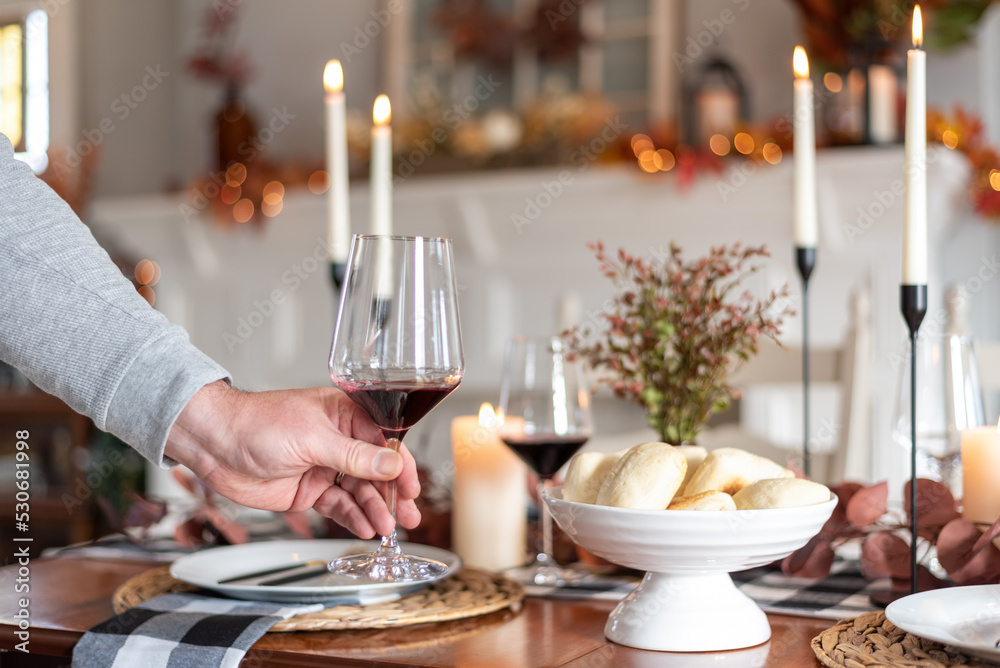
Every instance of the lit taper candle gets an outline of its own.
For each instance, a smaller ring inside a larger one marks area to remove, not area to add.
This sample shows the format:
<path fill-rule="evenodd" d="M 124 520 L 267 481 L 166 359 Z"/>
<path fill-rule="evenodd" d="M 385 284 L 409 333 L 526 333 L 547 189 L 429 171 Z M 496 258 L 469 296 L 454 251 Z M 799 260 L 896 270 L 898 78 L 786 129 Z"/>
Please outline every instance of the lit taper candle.
<path fill-rule="evenodd" d="M 328 176 L 328 242 L 332 264 L 346 264 L 350 243 L 349 202 L 345 96 L 343 92 L 344 76 L 342 65 L 339 60 L 330 60 L 325 66 L 323 78 L 326 95 L 325 99 L 327 140 L 326 153 L 326 168 Z"/>
<path fill-rule="evenodd" d="M 794 239 L 797 248 L 816 248 L 818 233 L 817 215 L 815 126 L 813 103 L 813 83 L 809 76 L 808 60 L 804 50 L 800 45 L 794 49 L 793 66 L 795 75 L 794 90 L 794 183 L 793 187 Z"/>
<path fill-rule="evenodd" d="M 371 132 L 371 170 L 370 174 L 371 202 L 371 233 L 379 235 L 391 235 L 393 231 L 392 192 L 392 134 L 390 125 L 391 115 L 390 101 L 386 95 L 380 95 L 376 98 L 373 108 L 373 117 L 374 125 Z"/>
<path fill-rule="evenodd" d="M 928 279 L 927 181 L 926 171 L 926 54 L 921 48 L 923 35 L 921 11 L 919 5 L 914 8 L 912 29 L 914 48 L 907 52 L 907 87 L 905 124 L 904 213 L 902 285 L 927 285 Z"/>

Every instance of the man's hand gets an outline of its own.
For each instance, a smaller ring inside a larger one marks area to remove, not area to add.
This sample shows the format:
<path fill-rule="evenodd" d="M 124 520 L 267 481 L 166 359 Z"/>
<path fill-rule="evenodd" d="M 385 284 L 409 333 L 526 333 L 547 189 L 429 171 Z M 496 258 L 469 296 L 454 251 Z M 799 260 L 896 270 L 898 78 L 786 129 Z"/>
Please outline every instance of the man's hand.
<path fill-rule="evenodd" d="M 398 455 L 385 447 L 381 433 L 368 416 L 341 391 L 331 388 L 243 393 L 220 381 L 205 386 L 188 402 L 170 431 L 164 454 L 189 468 L 206 484 L 221 495 L 246 506 L 275 511 L 315 509 L 363 538 L 391 532 L 394 526 L 384 498 L 386 481 L 396 478 L 398 491 L 397 518 L 402 527 L 414 528 L 421 518 L 413 500 L 419 493 L 415 462 L 404 446 Z M 340 471 L 347 473 L 339 488 L 332 484 Z"/>

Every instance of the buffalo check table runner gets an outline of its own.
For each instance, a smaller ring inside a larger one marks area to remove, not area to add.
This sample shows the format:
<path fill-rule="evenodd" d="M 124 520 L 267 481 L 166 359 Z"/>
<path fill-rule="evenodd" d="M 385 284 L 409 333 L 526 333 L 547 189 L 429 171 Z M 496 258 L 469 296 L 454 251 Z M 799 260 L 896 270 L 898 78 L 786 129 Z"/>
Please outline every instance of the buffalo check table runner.
<path fill-rule="evenodd" d="M 296 615 L 321 610 L 331 605 L 357 603 L 357 600 L 301 605 L 245 601 L 221 598 L 192 593 L 162 595 L 151 599 L 93 628 L 84 635 L 74 649 L 72 667 L 77 668 L 197 668 L 212 667 L 236 668 L 250 647 L 276 623 Z"/>
<path fill-rule="evenodd" d="M 785 576 L 780 570 L 762 567 L 732 574 L 734 580 L 741 591 L 755 601 L 765 612 L 837 620 L 855 616 L 883 608 L 872 603 L 870 598 L 872 594 L 891 589 L 890 579 L 868 580 L 861 574 L 857 562 L 839 561 L 832 565 L 830 575 L 824 578 L 801 578 Z"/>
<path fill-rule="evenodd" d="M 871 602 L 870 596 L 874 593 L 891 589 L 889 579 L 869 581 L 863 577 L 856 562 L 843 560 L 832 564 L 830 575 L 824 578 L 801 578 L 785 576 L 780 570 L 766 566 L 730 574 L 738 588 L 757 603 L 765 612 L 837 620 L 880 609 Z M 525 586 L 528 596 L 537 596 L 605 600 L 620 600 L 629 594 L 638 583 L 639 579 L 623 579 L 599 578 L 584 581 L 580 587 L 550 587 L 531 585 Z"/>

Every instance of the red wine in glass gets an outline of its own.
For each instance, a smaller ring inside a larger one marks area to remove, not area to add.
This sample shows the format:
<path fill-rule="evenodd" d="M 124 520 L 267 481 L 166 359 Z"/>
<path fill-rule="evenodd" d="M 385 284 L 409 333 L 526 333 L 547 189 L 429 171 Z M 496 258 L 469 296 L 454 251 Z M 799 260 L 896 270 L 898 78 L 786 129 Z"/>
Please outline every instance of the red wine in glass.
<path fill-rule="evenodd" d="M 504 443 L 534 471 L 543 479 L 551 479 L 588 440 L 588 436 L 579 436 L 561 437 L 557 435 L 535 435 L 518 439 L 510 437 L 502 439 Z"/>
<path fill-rule="evenodd" d="M 383 382 L 373 381 L 359 382 L 337 381 L 338 387 L 342 390 L 370 416 L 377 426 L 385 432 L 386 438 L 396 438 L 402 440 L 410 428 L 428 413 L 457 387 L 459 383 L 443 383 Z"/>

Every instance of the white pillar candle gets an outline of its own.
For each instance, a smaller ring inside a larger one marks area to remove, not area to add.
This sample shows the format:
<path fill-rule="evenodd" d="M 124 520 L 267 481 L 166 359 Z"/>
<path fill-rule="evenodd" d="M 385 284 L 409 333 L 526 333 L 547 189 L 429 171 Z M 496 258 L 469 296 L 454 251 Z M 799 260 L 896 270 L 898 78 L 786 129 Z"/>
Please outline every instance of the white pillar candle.
<path fill-rule="evenodd" d="M 525 563 L 526 539 L 526 467 L 500 440 L 491 407 L 484 403 L 479 416 L 459 416 L 452 421 L 452 440 L 454 463 L 452 519 L 452 548 L 467 565 L 498 571 Z"/>
<path fill-rule="evenodd" d="M 913 17 L 913 37 L 914 49 L 907 51 L 907 87 L 905 124 L 904 213 L 902 285 L 926 285 L 928 268 L 927 194 L 926 177 L 926 55 L 922 48 L 922 24 L 920 6 L 915 6 Z"/>
<path fill-rule="evenodd" d="M 793 187 L 794 241 L 797 248 L 816 248 L 818 236 L 816 183 L 815 129 L 813 99 L 813 83 L 809 77 L 808 61 L 804 49 L 798 45 L 794 51 L 793 64 L 796 79 L 794 83 L 794 114 L 793 118 L 794 136 L 794 180 Z"/>
<path fill-rule="evenodd" d="M 963 430 L 961 434 L 961 450 L 963 485 L 963 519 L 976 523 L 992 524 L 1000 515 L 1000 428 L 989 426 Z"/>
<path fill-rule="evenodd" d="M 326 152 L 326 168 L 328 176 L 328 243 L 332 263 L 346 263 L 350 242 L 348 171 L 346 131 L 346 108 L 343 87 L 344 78 L 341 63 L 337 60 L 331 60 L 326 65 L 324 72 L 327 141 Z"/>
<path fill-rule="evenodd" d="M 381 95 L 376 98 L 373 109 L 374 125 L 371 132 L 371 168 L 370 177 L 371 199 L 371 233 L 378 235 L 389 235 L 393 234 L 392 207 L 392 134 L 390 125 L 391 107 L 387 96 Z"/>

